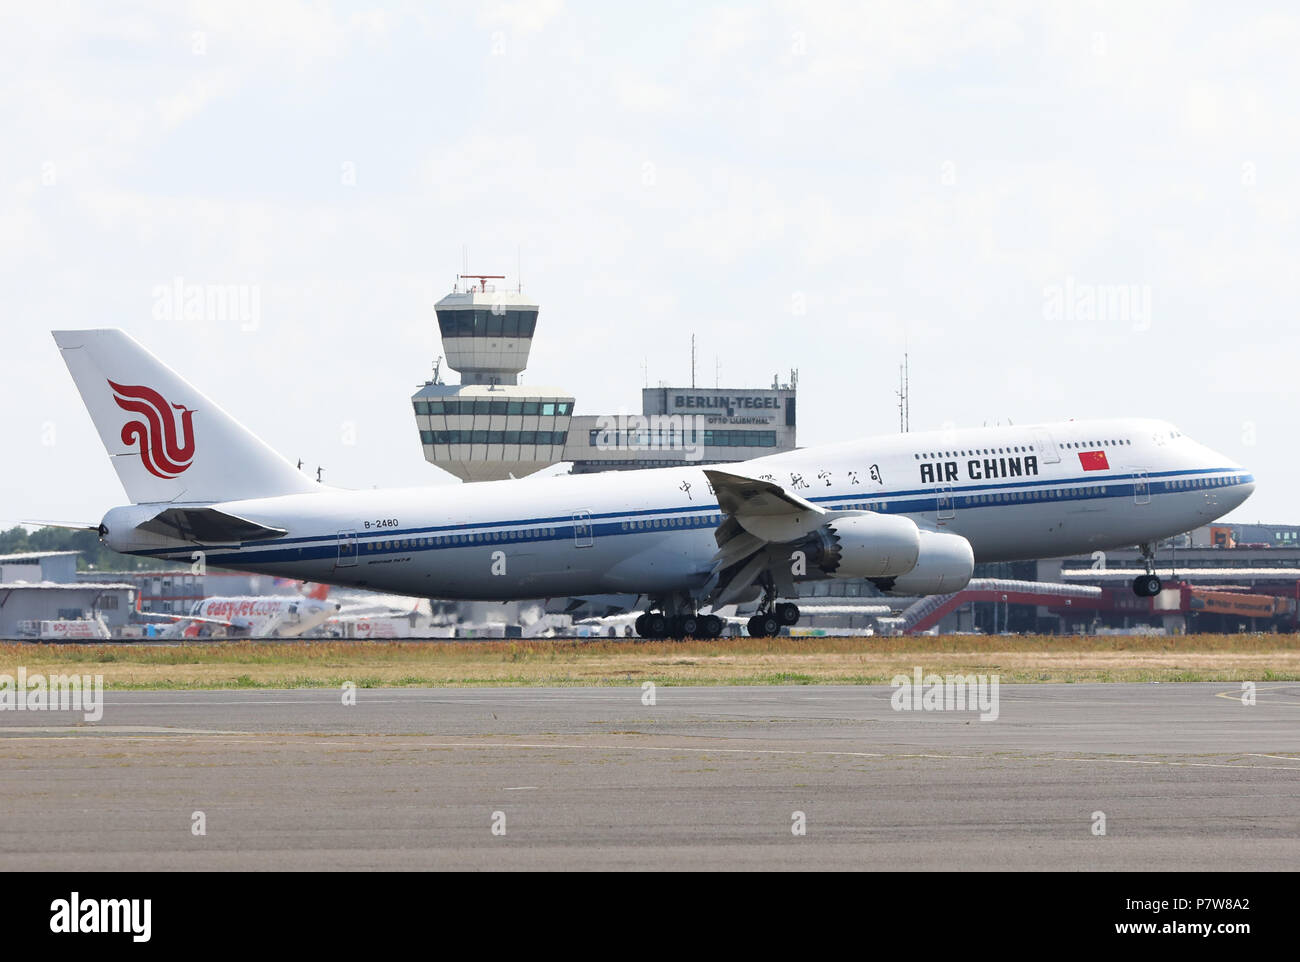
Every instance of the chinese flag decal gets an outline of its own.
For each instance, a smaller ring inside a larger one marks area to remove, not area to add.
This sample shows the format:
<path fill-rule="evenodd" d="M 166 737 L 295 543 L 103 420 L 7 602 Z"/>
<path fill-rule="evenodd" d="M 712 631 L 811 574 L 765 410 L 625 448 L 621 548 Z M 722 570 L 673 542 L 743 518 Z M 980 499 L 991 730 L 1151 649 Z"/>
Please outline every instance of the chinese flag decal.
<path fill-rule="evenodd" d="M 1109 470 L 1108 460 L 1104 451 L 1085 451 L 1078 454 L 1082 469 L 1086 471 L 1103 470 Z"/>

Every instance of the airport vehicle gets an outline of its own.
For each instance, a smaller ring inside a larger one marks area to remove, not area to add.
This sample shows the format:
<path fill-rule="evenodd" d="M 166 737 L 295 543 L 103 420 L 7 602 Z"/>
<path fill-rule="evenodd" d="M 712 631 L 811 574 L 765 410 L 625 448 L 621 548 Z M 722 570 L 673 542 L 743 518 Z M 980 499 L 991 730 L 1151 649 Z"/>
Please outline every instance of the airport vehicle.
<path fill-rule="evenodd" d="M 20 621 L 17 626 L 17 637 L 24 639 L 55 640 L 102 640 L 112 638 L 111 634 L 101 617 L 86 619 L 38 620 Z"/>
<path fill-rule="evenodd" d="M 625 593 L 646 596 L 648 607 L 635 626 L 645 637 L 716 636 L 723 626 L 717 614 L 699 612 L 759 598 L 750 633 L 769 636 L 799 620 L 795 583 L 812 578 L 870 578 L 883 592 L 906 595 L 950 593 L 967 585 L 977 561 L 1041 558 L 1139 545 L 1148 565 L 1132 586 L 1141 597 L 1160 592 L 1152 547 L 1160 540 L 1214 520 L 1244 502 L 1256 485 L 1250 472 L 1159 420 L 1128 418 L 901 434 L 791 451 L 724 466 L 678 467 L 406 489 L 340 490 L 312 481 L 120 330 L 57 331 L 53 334 L 132 504 L 109 510 L 97 527 L 104 542 L 116 551 L 181 562 L 202 555 L 211 565 L 424 597 L 472 600 L 510 600 Z"/>

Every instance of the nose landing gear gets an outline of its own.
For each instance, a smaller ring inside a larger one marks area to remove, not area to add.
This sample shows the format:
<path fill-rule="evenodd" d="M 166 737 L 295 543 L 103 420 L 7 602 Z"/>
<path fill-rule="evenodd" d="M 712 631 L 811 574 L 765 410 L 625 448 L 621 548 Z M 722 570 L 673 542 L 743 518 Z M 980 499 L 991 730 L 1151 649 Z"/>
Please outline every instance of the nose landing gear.
<path fill-rule="evenodd" d="M 1140 597 L 1153 597 L 1161 592 L 1163 585 L 1161 579 L 1154 574 L 1136 576 L 1132 584 L 1134 594 Z"/>
<path fill-rule="evenodd" d="M 1138 546 L 1146 569 L 1146 574 L 1137 576 L 1132 583 L 1132 590 L 1137 597 L 1153 597 L 1161 592 L 1163 585 L 1161 580 L 1154 572 L 1154 546 L 1149 542 Z"/>

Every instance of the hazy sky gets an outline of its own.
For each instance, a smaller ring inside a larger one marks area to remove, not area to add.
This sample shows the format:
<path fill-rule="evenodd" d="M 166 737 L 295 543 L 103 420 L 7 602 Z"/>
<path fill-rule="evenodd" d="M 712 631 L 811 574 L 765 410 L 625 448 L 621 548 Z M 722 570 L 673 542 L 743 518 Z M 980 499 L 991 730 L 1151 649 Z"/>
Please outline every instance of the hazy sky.
<path fill-rule="evenodd" d="M 644 364 L 651 382 L 688 383 L 690 334 L 697 334 L 700 383 L 752 387 L 800 369 L 799 443 L 808 445 L 897 430 L 897 365 L 909 345 L 914 429 L 1136 414 L 1162 417 L 1254 470 L 1261 486 L 1237 519 L 1300 522 L 1295 500 L 1300 192 L 1300 12 L 1285 5 L 1147 3 L 774 3 L 766 5 L 509 3 L 366 6 L 224 1 L 207 4 L 10 4 L 1 15 L 0 263 L 5 470 L 0 471 L 0 524 L 31 517 L 94 521 L 125 498 L 48 332 L 57 327 L 122 326 L 281 451 L 345 487 L 453 482 L 423 459 L 409 398 L 439 352 L 433 302 L 449 290 L 466 244 L 471 271 L 512 274 L 521 248 L 524 288 L 543 306 L 526 383 L 561 385 L 576 394 L 579 415 L 638 409 Z M 243 285 L 257 296 L 257 320 L 168 318 L 159 294 L 180 278 L 185 284 Z"/>

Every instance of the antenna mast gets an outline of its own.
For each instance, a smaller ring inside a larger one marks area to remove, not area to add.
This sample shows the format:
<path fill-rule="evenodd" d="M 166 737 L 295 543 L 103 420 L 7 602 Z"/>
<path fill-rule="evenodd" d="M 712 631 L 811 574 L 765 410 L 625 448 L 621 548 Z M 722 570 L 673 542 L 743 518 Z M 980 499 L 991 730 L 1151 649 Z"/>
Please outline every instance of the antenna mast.
<path fill-rule="evenodd" d="M 899 387 L 896 391 L 899 420 L 899 427 L 900 433 L 905 433 L 904 428 L 904 373 L 903 364 L 899 365 Z"/>
<path fill-rule="evenodd" d="M 904 432 L 910 432 L 910 383 L 909 360 L 908 352 L 905 349 L 904 362 L 904 392 L 903 396 L 904 412 Z"/>
<path fill-rule="evenodd" d="M 899 367 L 899 389 L 897 390 L 899 415 L 900 433 L 908 433 L 910 429 L 909 367 L 909 359 L 906 350 L 903 363 Z"/>

